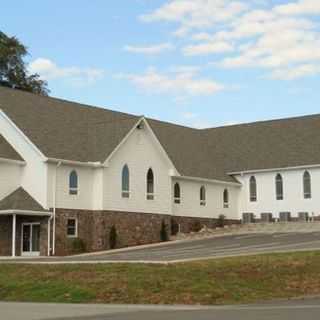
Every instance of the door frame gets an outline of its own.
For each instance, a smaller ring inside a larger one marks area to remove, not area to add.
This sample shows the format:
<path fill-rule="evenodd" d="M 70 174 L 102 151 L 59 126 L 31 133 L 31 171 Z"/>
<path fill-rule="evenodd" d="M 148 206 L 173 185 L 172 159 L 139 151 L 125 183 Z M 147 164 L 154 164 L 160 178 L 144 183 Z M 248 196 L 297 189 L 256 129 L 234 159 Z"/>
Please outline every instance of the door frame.
<path fill-rule="evenodd" d="M 21 226 L 21 256 L 40 256 L 40 251 L 31 251 L 32 249 L 32 240 L 33 226 L 35 225 L 39 225 L 39 227 L 41 226 L 40 222 L 23 222 Z M 30 227 L 30 251 L 27 252 L 23 251 L 23 229 L 25 225 L 29 225 Z M 39 243 L 40 241 L 40 235 L 39 237 Z"/>

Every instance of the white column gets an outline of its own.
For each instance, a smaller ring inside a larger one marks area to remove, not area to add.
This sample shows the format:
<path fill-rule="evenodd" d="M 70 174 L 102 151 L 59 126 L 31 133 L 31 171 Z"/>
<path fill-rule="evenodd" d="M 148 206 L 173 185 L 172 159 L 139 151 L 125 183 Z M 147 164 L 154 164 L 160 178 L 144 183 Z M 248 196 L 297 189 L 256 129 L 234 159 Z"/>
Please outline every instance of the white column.
<path fill-rule="evenodd" d="M 15 257 L 16 255 L 16 214 L 13 214 L 12 225 L 12 257 Z"/>

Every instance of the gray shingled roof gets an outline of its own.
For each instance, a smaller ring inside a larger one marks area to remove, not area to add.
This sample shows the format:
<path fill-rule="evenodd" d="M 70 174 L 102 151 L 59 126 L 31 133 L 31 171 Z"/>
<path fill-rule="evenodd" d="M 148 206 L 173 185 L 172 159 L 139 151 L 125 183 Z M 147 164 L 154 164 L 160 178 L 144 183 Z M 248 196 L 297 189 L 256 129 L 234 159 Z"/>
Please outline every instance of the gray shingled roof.
<path fill-rule="evenodd" d="M 16 160 L 23 161 L 23 159 L 16 151 L 7 141 L 0 133 L 0 158 L 4 158 L 12 160 Z"/>
<path fill-rule="evenodd" d="M 33 198 L 21 187 L 20 187 L 13 192 L 9 195 L 0 201 L 0 211 L 3 210 L 23 210 L 38 211 L 42 212 L 47 211 Z"/>
<path fill-rule="evenodd" d="M 147 119 L 156 135 L 180 174 L 187 176 L 234 182 L 233 177 L 228 176 L 228 172 L 320 164 L 320 115 L 303 117 L 269 121 L 199 130 L 150 119 Z M 139 119 L 139 117 L 131 115 L 79 104 L 58 99 L 39 96 L 21 91 L 4 88 L 0 88 L 0 107 L 47 157 L 81 161 L 104 161 Z"/>

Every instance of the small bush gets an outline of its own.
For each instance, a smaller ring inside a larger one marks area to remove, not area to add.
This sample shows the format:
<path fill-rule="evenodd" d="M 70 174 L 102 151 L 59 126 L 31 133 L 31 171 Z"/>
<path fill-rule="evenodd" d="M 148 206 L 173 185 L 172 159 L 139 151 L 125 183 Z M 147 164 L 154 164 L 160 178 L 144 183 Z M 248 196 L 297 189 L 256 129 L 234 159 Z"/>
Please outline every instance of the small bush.
<path fill-rule="evenodd" d="M 69 239 L 69 247 L 71 251 L 72 254 L 80 254 L 86 252 L 86 247 L 85 243 L 82 239 L 78 238 L 73 238 L 75 239 Z"/>
<path fill-rule="evenodd" d="M 109 239 L 110 249 L 115 249 L 117 244 L 117 231 L 115 225 L 113 225 L 110 230 Z"/>
<path fill-rule="evenodd" d="M 164 242 L 169 241 L 169 237 L 167 229 L 167 227 L 164 220 L 162 220 L 160 232 L 160 236 L 161 242 Z"/>
<path fill-rule="evenodd" d="M 171 236 L 172 234 L 174 236 L 178 234 L 179 230 L 179 225 L 176 221 L 175 219 L 171 219 Z"/>
<path fill-rule="evenodd" d="M 220 228 L 223 228 L 224 227 L 226 223 L 225 218 L 226 218 L 222 213 L 221 216 L 220 214 L 216 223 L 216 226 Z"/>
<path fill-rule="evenodd" d="M 193 232 L 198 232 L 202 229 L 202 225 L 200 221 L 201 220 L 196 220 L 192 222 L 190 226 L 190 231 Z"/>

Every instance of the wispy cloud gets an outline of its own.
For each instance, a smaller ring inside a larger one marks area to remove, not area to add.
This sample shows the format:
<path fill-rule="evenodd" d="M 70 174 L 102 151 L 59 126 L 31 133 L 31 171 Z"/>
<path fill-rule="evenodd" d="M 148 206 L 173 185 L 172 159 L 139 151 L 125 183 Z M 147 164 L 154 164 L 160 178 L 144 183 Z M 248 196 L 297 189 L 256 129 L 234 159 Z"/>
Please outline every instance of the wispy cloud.
<path fill-rule="evenodd" d="M 292 0 L 280 5 L 272 5 L 270 1 L 258 0 L 253 1 L 235 0 L 170 0 L 155 10 L 140 17 L 143 22 L 171 22 L 178 26 L 174 33 L 184 38 L 186 44 L 182 49 L 182 53 L 186 56 L 212 55 L 215 57 L 214 64 L 222 68 L 259 68 L 267 71 L 269 78 L 281 80 L 293 80 L 298 78 L 320 74 L 320 30 L 318 18 L 320 14 L 320 0 Z"/>
<path fill-rule="evenodd" d="M 56 64 L 52 60 L 44 58 L 38 58 L 29 64 L 29 68 L 28 69 L 30 73 L 35 73 L 39 74 L 41 78 L 46 80 L 59 79 L 63 79 L 67 80 L 72 84 L 80 85 L 85 84 L 90 84 L 95 82 L 103 77 L 105 73 L 103 70 L 94 68 L 65 67 L 61 67 Z"/>
<path fill-rule="evenodd" d="M 127 79 L 143 92 L 149 94 L 166 94 L 176 96 L 202 96 L 214 94 L 225 89 L 224 85 L 210 79 L 202 78 L 198 75 L 198 70 L 184 67 L 180 69 L 176 68 L 166 72 L 160 72 L 155 68 L 149 68 L 144 73 L 138 74 L 122 74 L 117 76 L 120 78 Z"/>
<path fill-rule="evenodd" d="M 153 55 L 157 55 L 167 51 L 171 51 L 175 49 L 175 47 L 170 43 L 163 43 L 154 45 L 146 46 L 136 46 L 126 45 L 124 48 L 125 51 L 132 53 L 138 54 Z"/>

